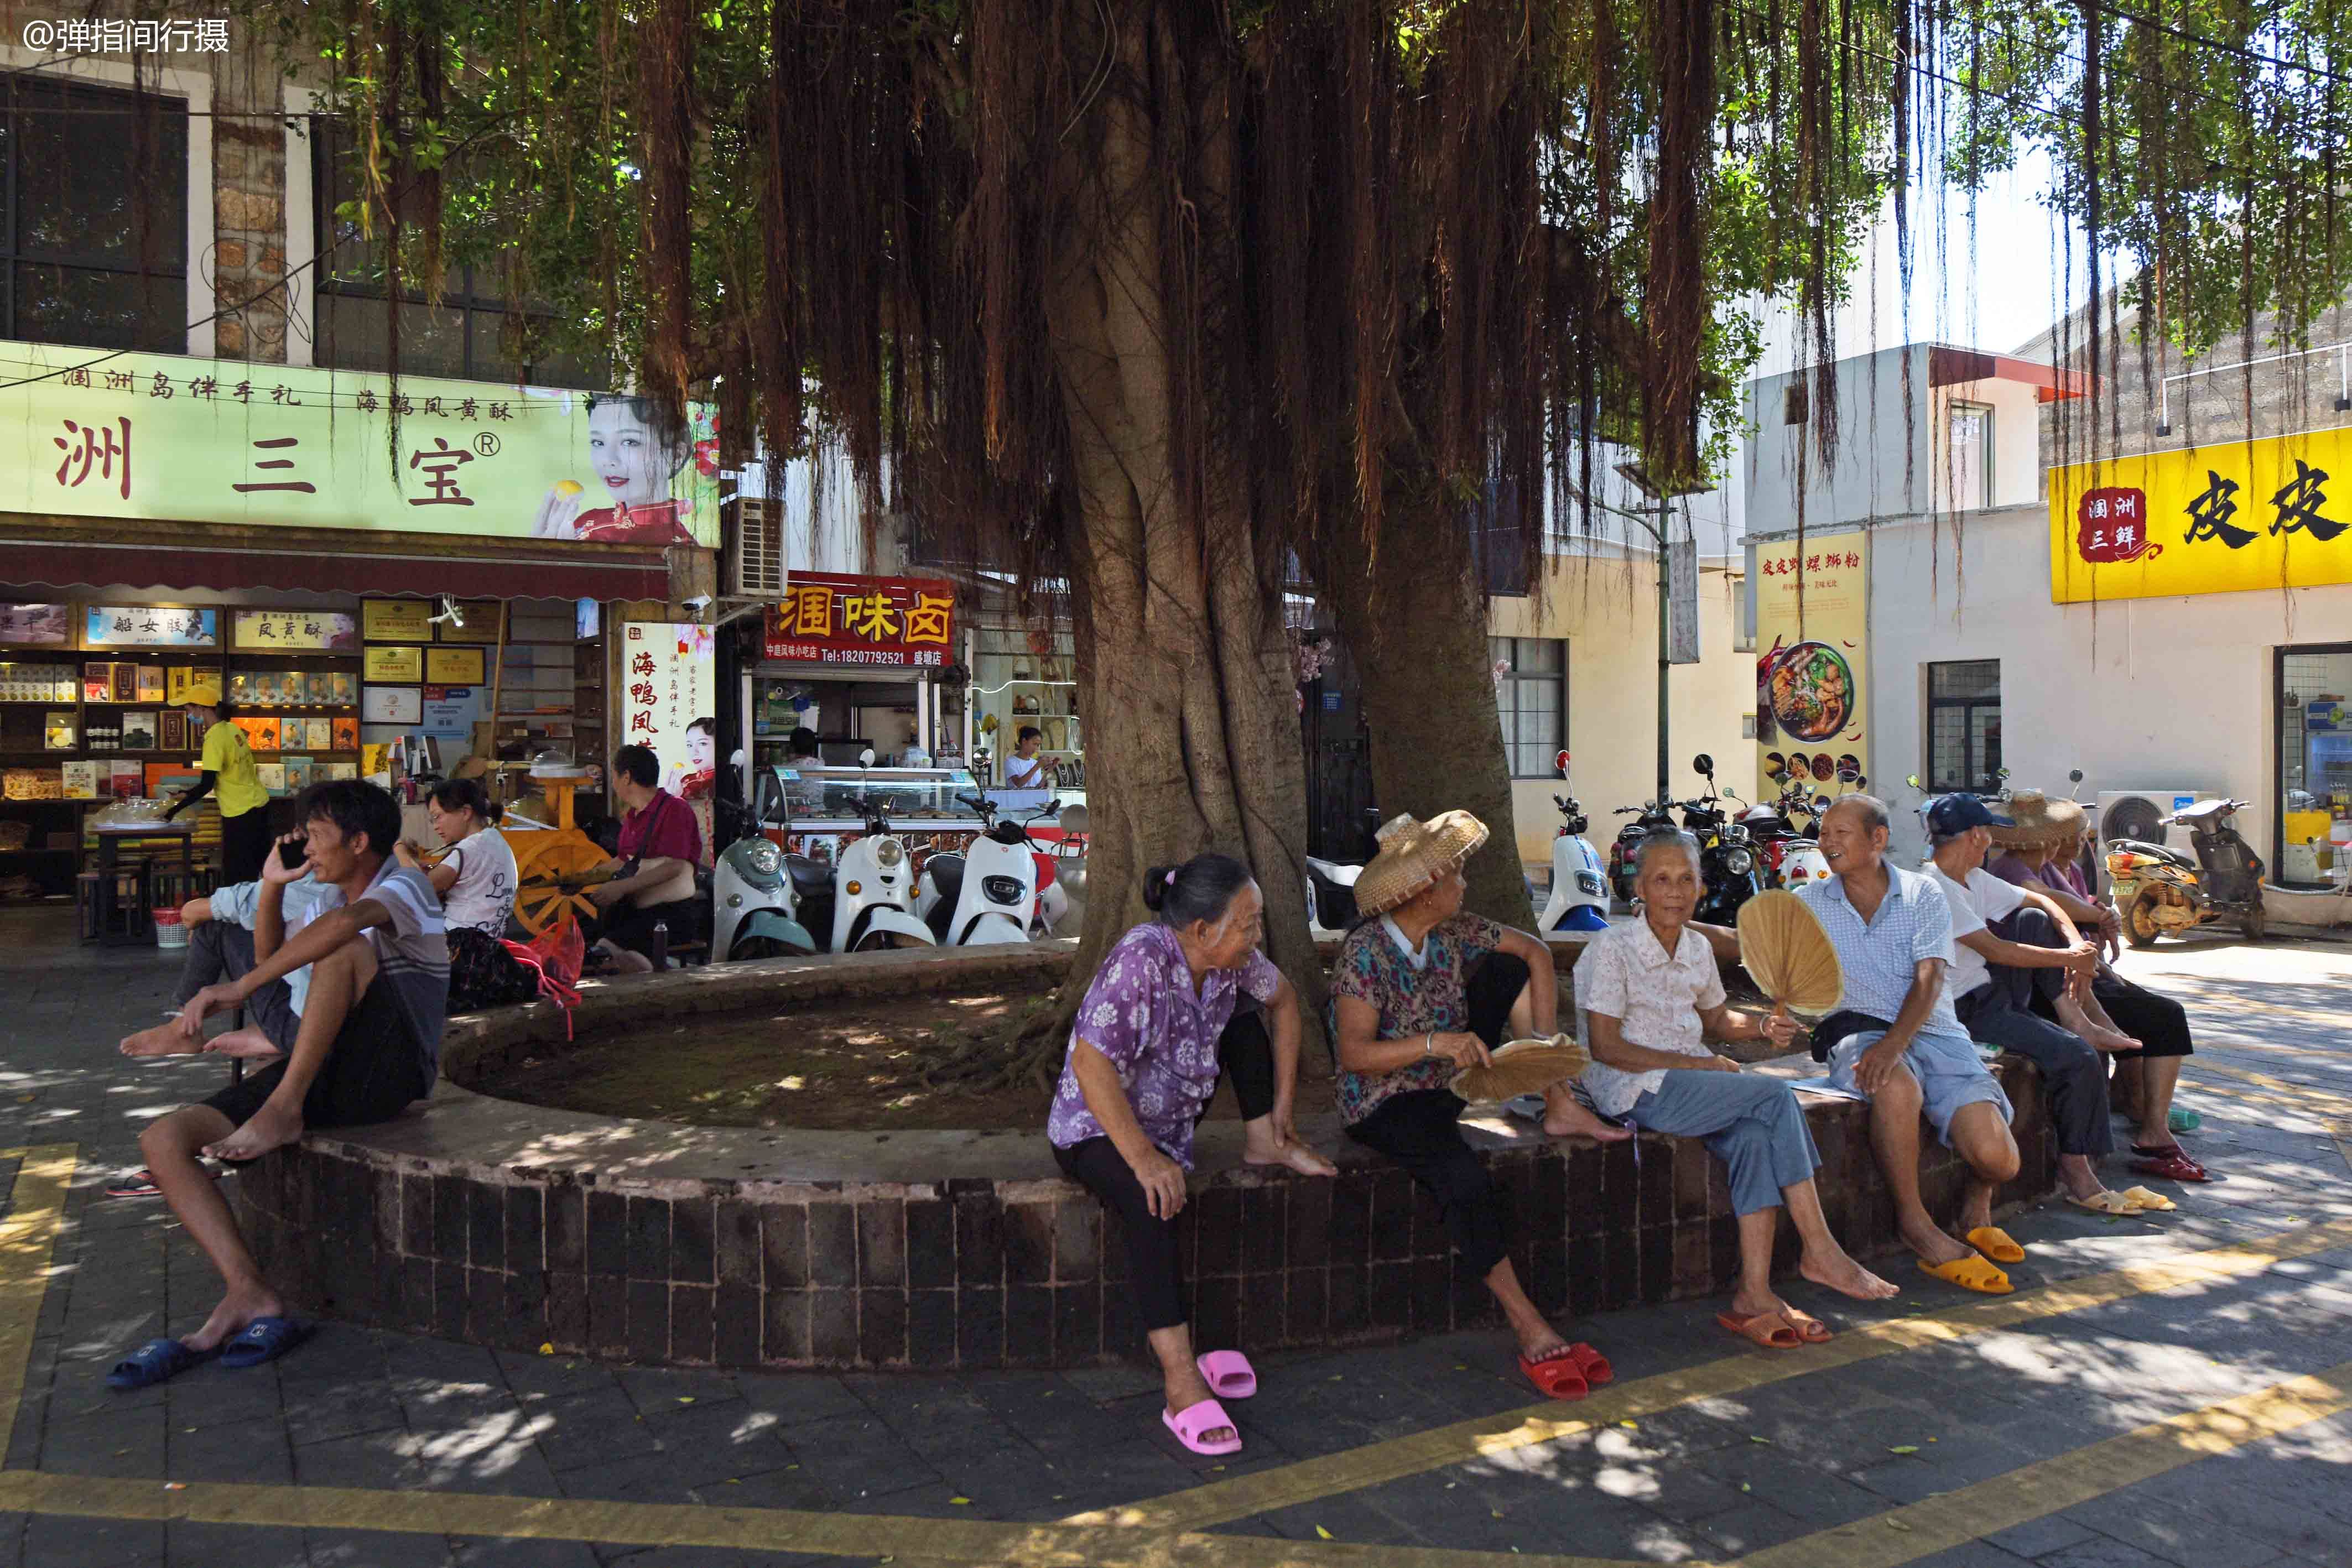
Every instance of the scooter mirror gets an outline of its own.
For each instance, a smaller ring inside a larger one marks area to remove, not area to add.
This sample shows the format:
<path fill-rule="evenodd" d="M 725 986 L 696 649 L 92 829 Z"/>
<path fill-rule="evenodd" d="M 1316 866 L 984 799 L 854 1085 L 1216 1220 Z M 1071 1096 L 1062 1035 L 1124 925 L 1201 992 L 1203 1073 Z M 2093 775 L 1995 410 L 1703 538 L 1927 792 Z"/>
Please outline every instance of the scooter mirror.
<path fill-rule="evenodd" d="M 747 760 L 746 753 L 740 747 L 730 753 L 730 765 L 738 768 L 744 766 Z"/>
<path fill-rule="evenodd" d="M 1918 789 L 1923 788 L 1920 779 L 1916 772 L 1906 776 L 1906 782 L 1908 787 L 1914 789 Z"/>
<path fill-rule="evenodd" d="M 871 768 L 876 760 L 876 754 L 870 747 L 860 752 L 860 762 L 863 767 Z"/>
<path fill-rule="evenodd" d="M 2084 776 L 2083 770 L 2076 768 L 2070 770 L 2069 777 L 2070 783 L 2078 785 L 2084 781 Z"/>
<path fill-rule="evenodd" d="M 1711 779 L 1714 769 L 1714 761 L 1709 754 L 1700 753 L 1693 759 L 1693 768 L 1694 771 Z"/>

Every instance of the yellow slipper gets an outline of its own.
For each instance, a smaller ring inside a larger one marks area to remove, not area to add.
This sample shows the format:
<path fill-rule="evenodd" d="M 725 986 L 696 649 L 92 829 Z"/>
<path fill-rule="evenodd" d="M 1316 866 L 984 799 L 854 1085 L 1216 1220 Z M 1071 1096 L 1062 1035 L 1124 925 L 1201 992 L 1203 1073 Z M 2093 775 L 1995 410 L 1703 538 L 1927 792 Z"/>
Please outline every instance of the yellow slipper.
<path fill-rule="evenodd" d="M 2171 1211 L 2179 1208 L 2177 1203 L 2162 1195 L 2144 1186 L 2136 1186 L 2124 1190 L 2121 1196 L 2143 1210 Z"/>
<path fill-rule="evenodd" d="M 2021 1262 L 2026 1259 L 2025 1249 L 2000 1228 L 1989 1226 L 1975 1228 L 1968 1232 L 1964 1239 L 1968 1244 L 1997 1263 L 2007 1264 Z"/>
<path fill-rule="evenodd" d="M 2128 1193 L 2119 1193 L 2111 1189 L 2105 1189 L 2086 1198 L 2067 1196 L 2066 1200 L 2071 1206 L 2109 1217 L 2126 1217 L 2138 1214 L 2145 1206 L 2136 1202 Z"/>
<path fill-rule="evenodd" d="M 1931 1264 L 1923 1259 L 1917 1261 L 1920 1270 L 1945 1281 L 1973 1291 L 1996 1295 L 2011 1293 L 2013 1287 L 2006 1274 L 1981 1257 L 1972 1256 L 1942 1264 Z"/>

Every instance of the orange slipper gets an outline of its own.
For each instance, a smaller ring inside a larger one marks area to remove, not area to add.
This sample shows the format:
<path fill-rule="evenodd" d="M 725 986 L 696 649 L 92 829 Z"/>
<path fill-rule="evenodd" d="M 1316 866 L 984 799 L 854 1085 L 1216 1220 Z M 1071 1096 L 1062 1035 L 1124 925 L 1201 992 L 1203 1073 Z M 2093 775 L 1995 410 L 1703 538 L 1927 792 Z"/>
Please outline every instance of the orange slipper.
<path fill-rule="evenodd" d="M 1717 1321 L 1721 1327 L 1762 1347 L 1776 1350 L 1791 1350 L 1799 1348 L 1804 1341 L 1801 1333 L 1780 1311 L 1770 1311 L 1742 1320 L 1727 1312 L 1717 1314 Z"/>
<path fill-rule="evenodd" d="M 1794 1308 L 1787 1308 L 1783 1313 L 1806 1343 L 1820 1343 L 1829 1342 L 1833 1336 L 1832 1333 L 1825 1323 Z"/>

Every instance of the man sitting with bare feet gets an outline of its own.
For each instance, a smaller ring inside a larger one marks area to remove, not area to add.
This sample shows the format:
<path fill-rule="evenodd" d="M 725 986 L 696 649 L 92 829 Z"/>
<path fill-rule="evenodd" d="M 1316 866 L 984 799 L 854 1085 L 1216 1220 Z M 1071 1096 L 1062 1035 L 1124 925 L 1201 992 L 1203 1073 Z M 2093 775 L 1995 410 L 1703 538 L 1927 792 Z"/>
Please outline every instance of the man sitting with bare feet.
<path fill-rule="evenodd" d="M 179 1020 L 181 1009 L 209 985 L 242 977 L 256 967 L 254 926 L 264 883 L 257 881 L 226 885 L 182 905 L 180 920 L 190 936 L 176 998 L 181 1006 L 171 1010 L 167 1022 L 123 1040 L 121 1052 L 133 1057 L 183 1054 L 188 1050 Z M 257 988 L 246 1004 L 247 1027 L 210 1038 L 202 1048 L 209 1053 L 263 1060 L 291 1051 L 310 980 L 308 966 Z M 297 927 L 311 919 L 328 889 L 306 873 L 287 886 L 282 895 L 285 922 Z"/>
<path fill-rule="evenodd" d="M 262 1278 L 225 1201 L 197 1162 L 200 1154 L 232 1162 L 248 1160 L 299 1139 L 306 1128 L 365 1124 L 388 1120 L 432 1087 L 445 1020 L 448 960 L 440 904 L 424 876 L 390 858 L 400 831 L 399 810 L 386 790 L 359 780 L 339 780 L 314 786 L 298 804 L 305 831 L 280 841 L 308 847 L 299 868 L 274 854 L 265 866 L 255 919 L 256 965 L 240 978 L 208 986 L 192 998 L 174 1025 L 183 1052 L 202 1051 L 205 1018 L 246 1002 L 264 987 L 307 965 L 312 977 L 290 1053 L 203 1102 L 160 1117 L 142 1134 L 141 1147 L 163 1197 L 224 1279 L 226 1293 L 203 1327 L 184 1338 L 152 1340 L 112 1368 L 108 1382 L 121 1389 L 150 1385 L 216 1354 L 232 1366 L 251 1366 L 282 1354 L 304 1335 Z M 307 872 L 328 890 L 311 918 L 289 928 L 284 890 Z"/>
<path fill-rule="evenodd" d="M 1895 1202 L 1899 1230 L 1927 1272 L 1971 1291 L 2008 1294 L 2011 1282 L 1979 1249 L 2007 1261 L 2021 1260 L 2024 1252 L 1991 1225 L 1991 1197 L 2020 1167 L 2020 1155 L 2009 1126 L 2013 1108 L 1958 1020 L 1946 990 L 1946 970 L 1954 955 L 1952 911 L 1933 879 L 1887 863 L 1888 820 L 1885 804 L 1864 794 L 1842 796 L 1819 821 L 1818 840 L 1832 875 L 1797 890 L 1823 925 L 1844 971 L 1843 1008 L 1812 1030 L 1815 1055 L 1828 1061 L 1832 1085 L 1864 1095 L 1871 1104 L 1873 1145 Z M 1965 1246 L 1937 1227 L 1921 1201 L 1919 1177 L 1921 1113 L 1969 1168 L 1960 1222 L 1969 1241 Z"/>

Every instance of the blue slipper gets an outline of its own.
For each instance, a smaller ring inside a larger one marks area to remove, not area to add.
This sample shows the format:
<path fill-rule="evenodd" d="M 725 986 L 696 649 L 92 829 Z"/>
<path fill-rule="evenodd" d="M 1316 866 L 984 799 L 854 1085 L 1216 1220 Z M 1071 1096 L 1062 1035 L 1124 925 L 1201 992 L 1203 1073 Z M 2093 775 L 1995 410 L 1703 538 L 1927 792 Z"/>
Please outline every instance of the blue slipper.
<path fill-rule="evenodd" d="M 310 1337 L 312 1329 L 287 1317 L 269 1316 L 256 1319 L 223 1344 L 221 1357 L 224 1366 L 232 1369 L 247 1369 L 278 1358 Z"/>
<path fill-rule="evenodd" d="M 134 1390 L 160 1384 L 220 1353 L 197 1351 L 178 1339 L 162 1338 L 146 1343 L 116 1364 L 107 1375 L 108 1385 L 118 1390 Z"/>

